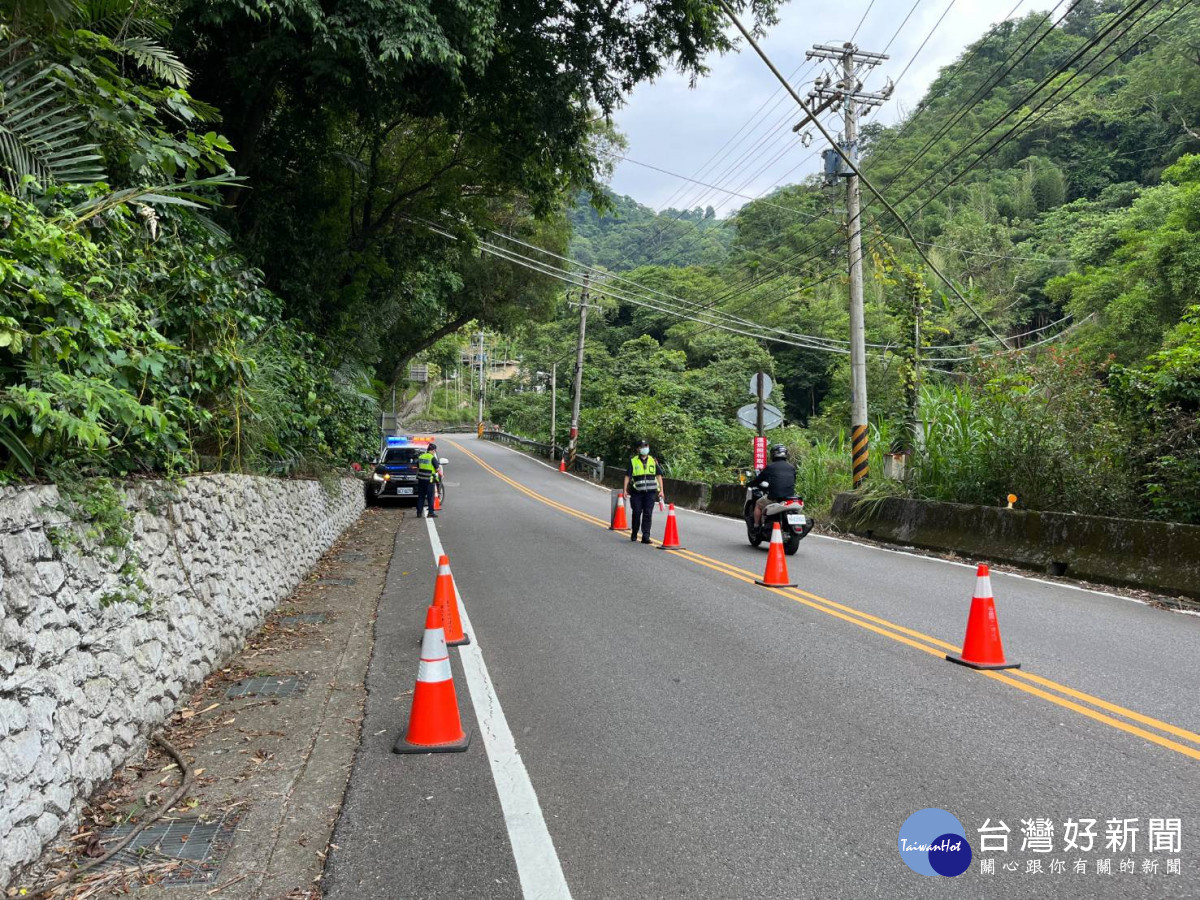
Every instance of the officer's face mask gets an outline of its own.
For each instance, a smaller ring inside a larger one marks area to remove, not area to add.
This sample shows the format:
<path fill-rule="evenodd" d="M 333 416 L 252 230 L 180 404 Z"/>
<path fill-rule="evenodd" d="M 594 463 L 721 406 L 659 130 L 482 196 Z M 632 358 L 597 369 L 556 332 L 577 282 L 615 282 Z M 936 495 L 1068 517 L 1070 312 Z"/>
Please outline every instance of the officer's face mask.
<path fill-rule="evenodd" d="M 649 455 L 649 447 L 640 447 L 638 452 L 640 456 L 645 457 Z"/>

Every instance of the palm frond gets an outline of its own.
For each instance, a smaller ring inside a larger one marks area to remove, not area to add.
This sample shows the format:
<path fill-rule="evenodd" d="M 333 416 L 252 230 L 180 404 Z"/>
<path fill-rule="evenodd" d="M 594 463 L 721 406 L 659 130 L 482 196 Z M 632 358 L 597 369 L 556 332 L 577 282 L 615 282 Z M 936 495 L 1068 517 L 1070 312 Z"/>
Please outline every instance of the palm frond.
<path fill-rule="evenodd" d="M 193 218 L 196 223 L 206 232 L 213 237 L 220 239 L 228 239 L 230 236 L 229 232 L 207 215 L 200 213 L 196 213 Z"/>
<path fill-rule="evenodd" d="M 103 180 L 105 176 L 96 145 L 82 139 L 89 122 L 72 109 L 53 66 L 40 67 L 36 57 L 28 57 L 0 71 L 0 168 L 4 169 L 7 182 L 14 193 L 23 193 L 26 178 L 32 178 L 39 183 L 92 184 Z"/>
<path fill-rule="evenodd" d="M 132 35 L 114 39 L 114 46 L 134 60 L 137 64 L 160 80 L 181 88 L 186 87 L 191 79 L 191 72 L 176 55 L 151 38 Z"/>
<path fill-rule="evenodd" d="M 139 11 L 136 3 L 131 0 L 82 0 L 80 17 L 84 25 L 90 30 L 107 36 L 115 40 L 128 34 L 161 39 L 166 37 L 170 30 L 166 23 L 160 19 L 136 15 Z"/>
<path fill-rule="evenodd" d="M 79 7 L 77 0 L 8 0 L 0 5 L 0 9 L 10 17 L 10 21 L 19 20 L 27 23 L 49 21 L 59 23 L 64 22 L 78 15 Z"/>
<path fill-rule="evenodd" d="M 149 205 L 177 205 L 195 208 L 206 208 L 216 205 L 214 199 L 199 192 L 206 189 L 218 189 L 231 186 L 244 180 L 241 176 L 222 175 L 165 185 L 134 187 L 111 192 L 77 205 L 72 211 L 76 217 L 67 227 L 75 227 L 87 220 L 124 204 L 136 202 Z"/>

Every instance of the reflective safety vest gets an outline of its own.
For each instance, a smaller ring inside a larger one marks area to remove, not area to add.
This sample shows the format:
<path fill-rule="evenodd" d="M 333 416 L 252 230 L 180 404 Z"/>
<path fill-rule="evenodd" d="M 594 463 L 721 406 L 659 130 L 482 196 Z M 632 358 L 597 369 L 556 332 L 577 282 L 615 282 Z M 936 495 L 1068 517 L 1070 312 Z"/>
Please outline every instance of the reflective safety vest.
<path fill-rule="evenodd" d="M 431 452 L 427 450 L 417 458 L 418 468 L 418 479 L 421 481 L 430 481 L 436 479 L 437 462 L 435 455 Z"/>
<path fill-rule="evenodd" d="M 631 489 L 638 492 L 649 491 L 657 491 L 656 468 L 656 462 L 653 457 L 649 457 L 644 461 L 639 456 L 631 458 L 629 471 L 630 477 Z"/>

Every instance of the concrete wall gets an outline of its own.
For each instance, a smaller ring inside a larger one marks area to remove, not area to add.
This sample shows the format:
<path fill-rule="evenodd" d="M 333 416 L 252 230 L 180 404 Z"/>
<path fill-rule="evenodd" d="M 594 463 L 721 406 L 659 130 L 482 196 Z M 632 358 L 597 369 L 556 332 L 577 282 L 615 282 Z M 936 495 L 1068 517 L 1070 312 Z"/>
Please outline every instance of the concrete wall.
<path fill-rule="evenodd" d="M 0 886 L 6 886 L 62 829 L 72 826 L 91 791 L 129 758 L 143 749 L 150 734 L 194 687 L 238 650 L 278 601 L 286 597 L 345 528 L 357 518 L 364 504 L 361 483 L 349 478 L 336 483 L 329 494 L 319 483 L 227 475 L 188 478 L 181 486 L 147 481 L 129 489 L 126 506 L 134 515 L 132 549 L 140 558 L 146 606 L 124 600 L 102 606 L 100 600 L 119 586 L 123 551 L 99 545 L 70 522 L 56 487 L 0 489 Z"/>
<path fill-rule="evenodd" d="M 740 518 L 745 500 L 746 487 L 739 485 L 712 485 L 664 477 L 663 482 L 667 501 L 681 507 L 695 509 Z M 622 489 L 625 469 L 613 466 L 606 466 L 603 484 L 616 490 Z"/>
<path fill-rule="evenodd" d="M 667 501 L 678 506 L 696 509 L 706 509 L 708 505 L 709 486 L 705 484 L 664 477 L 663 481 L 664 493 Z"/>
<path fill-rule="evenodd" d="M 1156 592 L 1200 597 L 1200 527 L 1169 523 L 987 507 L 894 498 L 870 504 L 870 514 L 855 514 L 855 497 L 843 493 L 834 500 L 833 520 L 843 530 L 880 540 L 939 550 L 951 550 L 983 560 L 1005 561 L 1057 574 L 1146 589 Z"/>

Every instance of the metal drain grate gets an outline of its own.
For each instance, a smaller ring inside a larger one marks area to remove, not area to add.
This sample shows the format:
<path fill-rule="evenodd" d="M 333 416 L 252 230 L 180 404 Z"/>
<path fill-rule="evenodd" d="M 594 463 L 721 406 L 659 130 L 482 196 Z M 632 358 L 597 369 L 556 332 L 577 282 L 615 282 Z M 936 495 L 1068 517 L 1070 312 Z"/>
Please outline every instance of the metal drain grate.
<path fill-rule="evenodd" d="M 285 616 L 281 617 L 278 621 L 280 625 L 289 626 L 308 624 L 325 624 L 328 620 L 328 615 L 324 613 L 310 613 Z"/>
<path fill-rule="evenodd" d="M 237 815 L 229 815 L 207 822 L 196 816 L 158 822 L 148 827 L 135 837 L 129 845 L 101 866 L 102 870 L 126 870 L 130 878 L 137 878 L 140 870 L 144 870 L 146 883 L 176 886 L 209 884 L 214 880 L 231 845 L 237 825 Z M 122 825 L 108 830 L 102 838 L 102 843 L 112 843 L 128 834 L 136 826 Z"/>
<path fill-rule="evenodd" d="M 320 578 L 315 581 L 314 584 L 321 585 L 352 585 L 355 583 L 355 579 L 351 578 Z"/>
<path fill-rule="evenodd" d="M 238 699 L 248 697 L 266 697 L 279 698 L 292 696 L 302 692 L 307 686 L 312 676 L 306 675 L 296 676 L 259 676 L 250 678 L 232 685 L 226 692 L 227 699 Z"/>

